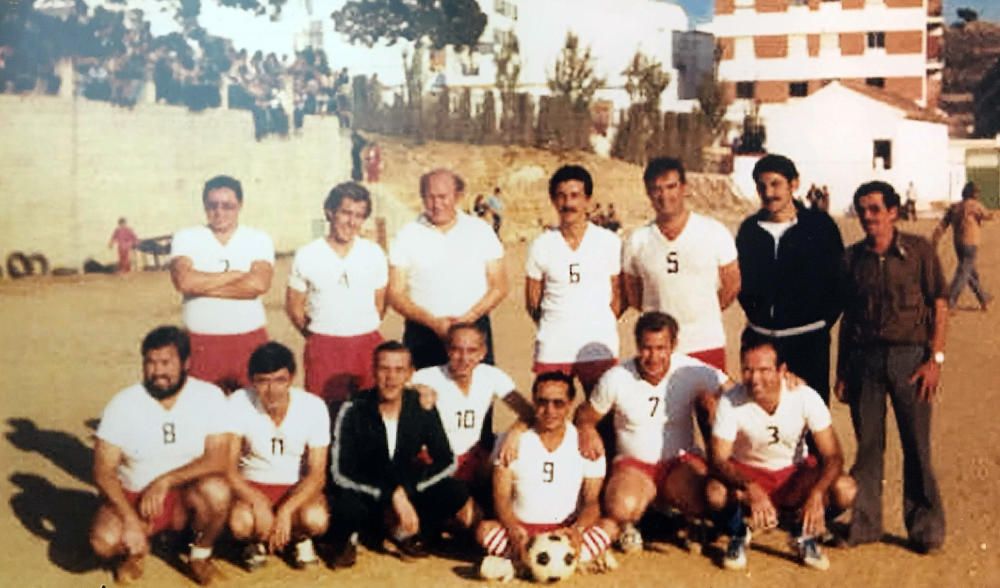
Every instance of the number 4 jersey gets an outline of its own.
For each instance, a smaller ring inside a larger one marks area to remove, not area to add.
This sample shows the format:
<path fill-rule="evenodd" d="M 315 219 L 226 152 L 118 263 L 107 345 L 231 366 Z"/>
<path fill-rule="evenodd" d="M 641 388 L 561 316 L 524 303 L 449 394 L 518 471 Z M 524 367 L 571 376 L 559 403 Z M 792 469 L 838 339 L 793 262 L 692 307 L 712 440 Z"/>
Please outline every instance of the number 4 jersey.
<path fill-rule="evenodd" d="M 536 431 L 530 430 L 523 432 L 519 439 L 517 458 L 509 466 L 513 473 L 513 512 L 520 522 L 531 524 L 558 524 L 563 522 L 576 511 L 584 479 L 602 479 L 606 472 L 606 463 L 603 457 L 593 460 L 586 459 L 579 453 L 578 430 L 568 422 L 561 444 L 553 451 L 547 451 Z M 496 449 L 492 460 L 497 463 Z M 497 443 L 497 448 L 502 447 L 502 441 Z"/>

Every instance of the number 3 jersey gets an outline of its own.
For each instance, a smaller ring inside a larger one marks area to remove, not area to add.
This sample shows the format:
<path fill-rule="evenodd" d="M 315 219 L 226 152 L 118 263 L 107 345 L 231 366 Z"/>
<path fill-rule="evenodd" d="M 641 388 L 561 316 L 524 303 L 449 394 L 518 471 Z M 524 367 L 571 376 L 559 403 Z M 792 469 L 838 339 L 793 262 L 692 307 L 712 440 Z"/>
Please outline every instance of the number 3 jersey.
<path fill-rule="evenodd" d="M 469 451 L 480 440 L 487 412 L 491 408 L 494 398 L 503 398 L 515 390 L 515 385 L 511 377 L 498 368 L 485 364 L 478 364 L 473 370 L 468 394 L 464 394 L 449 374 L 447 365 L 429 367 L 416 371 L 410 380 L 414 384 L 426 385 L 437 393 L 436 406 L 449 441 L 454 456 L 460 456 Z"/>
<path fill-rule="evenodd" d="M 190 463 L 204 454 L 206 436 L 229 433 L 233 430 L 227 409 L 227 402 L 221 388 L 189 376 L 169 411 L 148 393 L 142 384 L 136 384 L 117 393 L 105 408 L 96 434 L 98 438 L 119 448 L 123 454 L 123 460 L 118 469 L 118 476 L 125 490 L 138 493 L 161 475 Z"/>
<path fill-rule="evenodd" d="M 817 392 L 804 384 L 788 390 L 783 381 L 779 403 L 773 415 L 769 414 L 752 399 L 744 386 L 740 385 L 724 394 L 718 406 L 712 435 L 734 443 L 732 459 L 748 465 L 769 470 L 780 470 L 793 465 L 804 459 L 808 452 L 804 439 L 805 431 L 819 432 L 832 425 L 831 413 Z"/>
<path fill-rule="evenodd" d="M 670 369 L 658 384 L 652 384 L 645 380 L 639 372 L 635 358 L 611 369 L 602 377 L 589 401 L 594 409 L 602 415 L 613 409 L 618 454 L 652 464 L 675 458 L 683 452 L 696 452 L 693 423 L 695 402 L 701 391 L 714 392 L 729 379 L 723 372 L 698 360 L 675 352 L 670 358 Z"/>
<path fill-rule="evenodd" d="M 302 464 L 309 448 L 327 448 L 331 441 L 329 412 L 323 399 L 297 388 L 291 388 L 288 410 L 280 425 L 275 424 L 262 405 L 259 397 L 255 391 L 244 389 L 238 390 L 229 399 L 229 409 L 236 433 L 242 436 L 242 453 L 239 464 L 241 473 L 247 480 L 263 484 L 293 485 L 299 482 L 302 474 Z"/>
<path fill-rule="evenodd" d="M 548 230 L 535 239 L 530 248 L 526 265 L 527 278 L 543 282 L 541 317 L 536 338 L 535 362 L 543 363 L 571 363 L 615 358 L 620 353 L 616 319 L 610 305 L 612 298 L 611 279 L 621 272 L 621 242 L 617 234 L 589 223 L 582 239 L 576 250 L 571 249 L 559 230 Z"/>
<path fill-rule="evenodd" d="M 513 474 L 513 512 L 520 522 L 531 524 L 557 524 L 563 522 L 576 512 L 584 479 L 602 479 L 606 472 L 606 463 L 603 457 L 593 460 L 586 459 L 579 453 L 578 430 L 568 422 L 561 444 L 553 451 L 548 451 L 534 430 L 525 431 L 519 438 L 517 459 L 508 466 Z M 497 448 L 493 456 L 494 464 L 497 459 Z M 502 441 L 496 444 L 498 448 L 502 446 Z"/>

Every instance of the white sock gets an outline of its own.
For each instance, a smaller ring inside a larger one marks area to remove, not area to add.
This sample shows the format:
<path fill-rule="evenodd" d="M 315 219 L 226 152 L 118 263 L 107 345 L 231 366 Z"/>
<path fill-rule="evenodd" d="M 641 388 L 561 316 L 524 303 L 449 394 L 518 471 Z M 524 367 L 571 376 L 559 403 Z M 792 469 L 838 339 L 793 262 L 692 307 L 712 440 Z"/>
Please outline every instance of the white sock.
<path fill-rule="evenodd" d="M 195 560 L 203 559 L 207 559 L 211 557 L 213 551 L 212 546 L 206 547 L 202 547 L 192 544 L 191 543 L 190 550 L 190 559 Z"/>

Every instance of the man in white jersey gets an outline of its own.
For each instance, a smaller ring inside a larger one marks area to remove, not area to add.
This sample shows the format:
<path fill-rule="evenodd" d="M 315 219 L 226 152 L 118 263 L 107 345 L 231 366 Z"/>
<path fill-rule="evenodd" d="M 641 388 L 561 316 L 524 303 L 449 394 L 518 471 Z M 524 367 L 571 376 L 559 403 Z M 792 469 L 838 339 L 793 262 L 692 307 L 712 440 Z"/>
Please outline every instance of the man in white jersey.
<path fill-rule="evenodd" d="M 328 235 L 304 246 L 296 252 L 286 292 L 286 313 L 294 325 L 306 338 L 304 353 L 305 389 L 338 406 L 356 391 L 369 388 L 374 384 L 371 365 L 372 351 L 383 339 L 377 331 L 386 310 L 387 259 L 378 244 L 357 235 L 363 223 L 371 212 L 371 200 L 368 191 L 357 183 L 346 182 L 333 187 L 324 204 L 324 213 L 330 224 Z"/>
<path fill-rule="evenodd" d="M 517 458 L 505 466 L 497 455 L 493 471 L 494 503 L 497 519 L 482 521 L 476 532 L 477 540 L 487 553 L 480 570 L 483 577 L 490 579 L 510 578 L 514 575 L 515 562 L 522 563 L 527 542 L 534 535 L 553 531 L 566 532 L 579 552 L 581 563 L 598 562 L 603 568 L 615 566 L 607 550 L 617 533 L 617 525 L 610 519 L 601 518 L 599 498 L 607 466 L 602 458 L 589 459 L 580 454 L 577 429 L 567 420 L 576 391 L 572 377 L 557 371 L 538 375 L 533 385 L 532 395 L 535 407 L 535 419 L 532 428 L 519 435 Z"/>
<path fill-rule="evenodd" d="M 403 343 L 413 352 L 413 364 L 416 369 L 444 364 L 448 360 L 444 342 L 449 327 L 456 322 L 475 323 L 486 333 L 486 363 L 493 364 L 493 347 L 489 313 L 506 295 L 508 287 L 502 245 L 491 227 L 483 221 L 458 210 L 458 202 L 464 192 L 464 180 L 449 169 L 435 169 L 420 178 L 420 192 L 425 210 L 417 220 L 406 225 L 396 235 L 389 252 L 389 303 L 405 320 Z"/>
<path fill-rule="evenodd" d="M 230 430 L 225 397 L 219 387 L 188 376 L 189 340 L 185 332 L 173 326 L 162 326 L 148 333 L 142 343 L 143 381 L 118 392 L 104 410 L 96 435 L 94 479 L 104 501 L 94 519 L 90 532 L 90 545 L 100 559 L 118 559 L 114 577 L 118 583 L 129 583 L 142 577 L 144 557 L 149 551 L 149 537 L 166 530 L 181 531 L 189 522 L 194 534 L 188 565 L 191 576 L 200 584 L 208 584 L 216 573 L 211 558 L 213 544 L 224 528 L 232 495 L 225 479 Z"/>
<path fill-rule="evenodd" d="M 656 310 L 669 314 L 677 320 L 680 327 L 676 351 L 699 359 L 725 371 L 725 337 L 721 313 L 735 300 L 741 281 L 734 239 L 728 230 L 718 221 L 688 209 L 685 204 L 687 187 L 684 165 L 677 159 L 662 157 L 649 161 L 643 176 L 646 192 L 656 214 L 655 219 L 631 233 L 624 246 L 623 255 L 624 289 L 628 304 L 643 312 Z"/>
<path fill-rule="evenodd" d="M 271 238 L 264 232 L 238 224 L 244 196 L 240 182 L 230 176 L 218 176 L 206 181 L 202 195 L 208 224 L 178 231 L 172 238 L 171 278 L 174 286 L 183 296 L 183 320 L 190 334 L 192 348 L 190 372 L 194 377 L 217 384 L 228 392 L 247 385 L 247 361 L 253 350 L 267 341 L 265 312 L 260 298 L 270 287 L 273 272 L 274 248 Z"/>
<path fill-rule="evenodd" d="M 828 569 L 829 562 L 819 549 L 816 538 L 826 530 L 826 507 L 831 504 L 842 511 L 852 504 L 856 486 L 852 478 L 843 473 L 844 460 L 828 407 L 818 393 L 804 383 L 790 387 L 785 377 L 786 367 L 773 341 L 763 337 L 745 339 L 742 348 L 742 384 L 726 392 L 719 402 L 712 431 L 712 478 L 706 488 L 708 502 L 712 509 L 724 513 L 721 518 L 731 537 L 723 562 L 726 569 L 744 569 L 747 563 L 746 552 L 750 534 L 743 520 L 743 505 L 750 508 L 753 529 L 766 529 L 778 525 L 778 509 L 797 511 L 798 519 L 794 526 L 799 557 L 803 564 L 818 569 Z M 810 453 L 804 438 L 807 431 L 811 433 L 822 465 Z"/>
<path fill-rule="evenodd" d="M 531 422 L 535 410 L 517 391 L 511 377 L 497 367 L 481 363 L 486 351 L 484 334 L 475 324 L 457 323 L 449 329 L 447 339 L 449 362 L 444 365 L 425 368 L 414 373 L 411 382 L 419 390 L 423 387 L 431 392 L 457 463 L 455 477 L 469 484 L 474 496 L 481 499 L 476 490 L 488 490 L 491 465 L 489 457 L 493 447 L 492 406 L 495 398 L 502 399 L 524 423 Z"/>
<path fill-rule="evenodd" d="M 590 222 L 587 215 L 593 192 L 593 181 L 588 171 L 579 165 L 565 165 L 549 179 L 550 200 L 560 219 L 557 230 L 547 230 L 531 244 L 526 265 L 525 303 L 528 314 L 537 325 L 534 373 L 558 371 L 577 377 L 588 397 L 601 375 L 618 361 L 619 346 L 616 317 L 620 315 L 620 276 L 621 242 L 617 235 Z"/>
<path fill-rule="evenodd" d="M 321 399 L 291 385 L 295 370 L 294 356 L 288 348 L 278 342 L 269 342 L 255 350 L 249 361 L 250 387 L 233 393 L 228 402 L 238 438 L 232 445 L 229 479 L 235 498 L 229 519 L 230 530 L 237 540 L 250 542 L 244 552 L 244 565 L 251 571 L 265 564 L 268 552 L 276 553 L 294 544 L 293 564 L 300 569 L 318 562 L 311 538 L 326 532 L 329 516 L 323 491 L 330 440 L 330 417 L 326 406 Z"/>
<path fill-rule="evenodd" d="M 623 526 L 620 546 L 625 552 L 637 551 L 643 547 L 642 537 L 635 525 L 655 499 L 658 506 L 675 508 L 688 517 L 699 517 L 705 512 L 704 487 L 708 470 L 701 451 L 695 444 L 693 420 L 697 419 L 706 438 L 711 406 L 722 390 L 732 385 L 725 373 L 694 358 L 673 351 L 677 340 L 678 326 L 673 317 L 654 311 L 643 314 L 635 325 L 636 357 L 610 370 L 603 376 L 589 401 L 581 404 L 577 410 L 575 421 L 583 438 L 584 455 L 597 456 L 603 451 L 594 426 L 604 415 L 613 410 L 617 447 L 613 468 L 604 496 L 605 513 Z"/>

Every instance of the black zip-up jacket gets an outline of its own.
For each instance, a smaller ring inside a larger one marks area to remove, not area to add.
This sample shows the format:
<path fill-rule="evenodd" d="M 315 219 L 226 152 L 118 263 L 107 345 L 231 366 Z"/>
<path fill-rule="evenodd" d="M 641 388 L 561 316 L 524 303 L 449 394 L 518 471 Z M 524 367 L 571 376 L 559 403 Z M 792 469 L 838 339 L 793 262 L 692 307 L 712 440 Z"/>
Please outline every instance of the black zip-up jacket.
<path fill-rule="evenodd" d="M 757 326 L 769 329 L 782 329 L 802 326 L 821 320 L 826 321 L 826 329 L 832 328 L 843 308 L 840 299 L 840 268 L 844 247 L 838 227 L 826 212 L 807 209 L 796 201 L 797 222 L 784 233 L 779 242 L 777 253 L 772 235 L 759 226 L 757 222 L 764 218 L 763 212 L 758 212 L 743 221 L 737 233 L 736 244 L 742 283 L 738 299 L 746 314 L 748 321 Z"/>
<path fill-rule="evenodd" d="M 385 426 L 379 411 L 377 389 L 361 391 L 341 407 L 334 428 L 334 442 L 331 449 L 331 471 L 334 483 L 340 488 L 367 494 L 377 501 L 387 503 L 397 487 L 403 487 L 408 496 L 412 497 L 454 473 L 456 466 L 448 439 L 436 409 L 426 410 L 420 406 L 417 391 L 404 390 L 398 426 L 395 454 L 389 457 Z"/>

